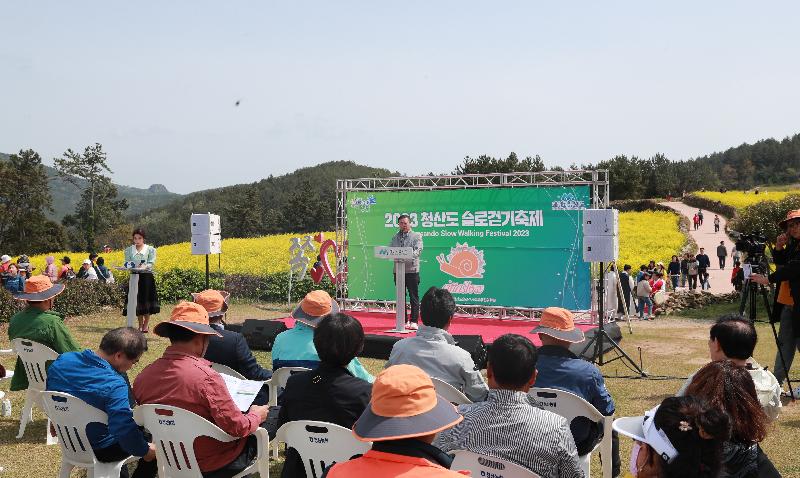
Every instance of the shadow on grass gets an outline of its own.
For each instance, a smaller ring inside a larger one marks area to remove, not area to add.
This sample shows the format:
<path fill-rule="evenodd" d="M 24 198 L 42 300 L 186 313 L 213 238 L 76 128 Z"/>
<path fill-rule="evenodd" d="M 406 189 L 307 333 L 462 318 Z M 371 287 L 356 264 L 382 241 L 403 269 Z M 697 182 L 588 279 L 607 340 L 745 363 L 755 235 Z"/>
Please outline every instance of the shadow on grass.
<path fill-rule="evenodd" d="M 800 420 L 791 420 L 789 421 L 781 422 L 781 425 L 787 427 L 796 428 L 800 428 Z"/>
<path fill-rule="evenodd" d="M 15 414 L 7 421 L 0 422 L 0 444 L 10 444 L 27 443 L 36 445 L 40 444 L 45 446 L 45 432 L 47 419 L 41 416 L 38 409 L 34 409 L 34 422 L 29 422 L 21 439 L 16 438 L 19 427 L 19 410 L 14 410 Z"/>

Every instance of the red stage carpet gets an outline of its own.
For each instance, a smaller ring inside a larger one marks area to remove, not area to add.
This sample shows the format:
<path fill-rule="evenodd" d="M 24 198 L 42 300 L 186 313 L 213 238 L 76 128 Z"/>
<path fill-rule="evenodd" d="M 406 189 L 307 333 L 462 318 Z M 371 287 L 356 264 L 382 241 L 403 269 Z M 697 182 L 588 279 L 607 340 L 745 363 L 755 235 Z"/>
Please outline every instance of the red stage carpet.
<path fill-rule="evenodd" d="M 485 318 L 475 318 L 455 315 L 448 332 L 454 335 L 480 335 L 485 343 L 490 344 L 498 337 L 507 333 L 513 333 L 529 337 L 537 347 L 541 345 L 537 334 L 531 334 L 530 331 L 539 324 L 537 320 L 505 320 Z M 385 331 L 394 328 L 395 317 L 392 313 L 355 311 L 342 311 L 356 318 L 362 325 L 366 335 L 377 335 L 401 338 L 410 336 L 414 334 L 399 334 L 389 333 Z M 592 325 L 576 324 L 583 332 L 596 327 Z M 290 318 L 281 319 L 290 329 L 294 324 L 294 319 Z"/>

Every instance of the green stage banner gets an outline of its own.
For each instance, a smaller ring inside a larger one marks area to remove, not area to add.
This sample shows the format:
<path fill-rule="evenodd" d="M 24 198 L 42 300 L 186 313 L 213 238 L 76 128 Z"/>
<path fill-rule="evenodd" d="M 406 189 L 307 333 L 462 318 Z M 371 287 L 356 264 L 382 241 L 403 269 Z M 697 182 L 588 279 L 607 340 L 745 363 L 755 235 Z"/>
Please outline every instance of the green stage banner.
<path fill-rule="evenodd" d="M 573 310 L 590 309 L 590 267 L 582 259 L 581 210 L 590 207 L 590 186 L 568 187 L 555 186 L 417 191 L 348 192 L 347 197 L 347 260 L 349 297 L 367 300 L 394 300 L 393 261 L 374 258 L 374 246 L 387 246 L 397 231 L 397 219 L 402 213 L 410 216 L 412 230 L 422 234 L 424 246 L 420 266 L 420 297 L 431 285 L 451 290 L 458 304 L 516 307 L 538 307 L 558 306 Z"/>

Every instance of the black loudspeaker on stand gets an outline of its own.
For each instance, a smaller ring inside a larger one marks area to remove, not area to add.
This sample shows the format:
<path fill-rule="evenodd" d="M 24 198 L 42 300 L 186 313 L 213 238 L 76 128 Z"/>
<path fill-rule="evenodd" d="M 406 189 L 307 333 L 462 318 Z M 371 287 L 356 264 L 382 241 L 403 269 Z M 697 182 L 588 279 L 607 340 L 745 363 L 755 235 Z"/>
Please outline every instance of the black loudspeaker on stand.
<path fill-rule="evenodd" d="M 255 319 L 246 319 L 242 326 L 241 332 L 251 349 L 271 351 L 276 337 L 280 333 L 287 330 L 285 323 L 278 321 Z"/>

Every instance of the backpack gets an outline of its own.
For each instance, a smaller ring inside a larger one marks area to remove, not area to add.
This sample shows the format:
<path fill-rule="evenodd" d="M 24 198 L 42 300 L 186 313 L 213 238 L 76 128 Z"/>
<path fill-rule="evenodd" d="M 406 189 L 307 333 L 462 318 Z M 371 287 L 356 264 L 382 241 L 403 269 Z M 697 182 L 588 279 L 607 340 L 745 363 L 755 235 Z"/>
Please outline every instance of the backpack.
<path fill-rule="evenodd" d="M 67 266 L 67 270 L 64 274 L 64 279 L 65 279 L 69 280 L 74 279 L 77 277 L 73 269 L 69 266 Z"/>

